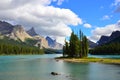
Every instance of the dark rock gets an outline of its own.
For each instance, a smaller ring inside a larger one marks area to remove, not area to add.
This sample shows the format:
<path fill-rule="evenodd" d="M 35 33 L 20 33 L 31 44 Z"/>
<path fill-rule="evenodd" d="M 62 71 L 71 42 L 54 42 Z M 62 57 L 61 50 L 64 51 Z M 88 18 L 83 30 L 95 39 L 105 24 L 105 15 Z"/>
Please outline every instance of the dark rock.
<path fill-rule="evenodd" d="M 53 76 L 58 75 L 59 75 L 59 74 L 55 72 L 51 72 L 51 75 L 55 75 Z"/>

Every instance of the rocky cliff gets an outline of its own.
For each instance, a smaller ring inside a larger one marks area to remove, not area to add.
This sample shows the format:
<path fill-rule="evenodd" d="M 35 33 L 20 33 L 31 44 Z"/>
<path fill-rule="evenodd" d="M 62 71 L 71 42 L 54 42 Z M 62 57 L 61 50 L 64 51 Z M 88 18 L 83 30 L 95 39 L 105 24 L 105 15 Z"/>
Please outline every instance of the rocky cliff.
<path fill-rule="evenodd" d="M 26 32 L 33 37 L 33 39 L 37 40 L 37 44 L 36 42 L 35 46 L 39 46 L 41 48 L 49 48 L 48 43 L 48 41 L 43 37 L 37 34 L 34 28 L 32 27 L 31 29 Z"/>
<path fill-rule="evenodd" d="M 40 48 L 49 48 L 48 43 L 48 42 L 45 38 L 38 35 L 34 36 L 33 38 L 38 41 L 37 42 L 35 45 L 36 46 L 40 46 Z"/>
<path fill-rule="evenodd" d="M 62 49 L 63 47 L 63 45 L 55 41 L 57 40 L 53 40 L 51 37 L 47 36 L 46 39 L 48 42 L 49 47 L 53 49 Z"/>
<path fill-rule="evenodd" d="M 10 34 L 9 33 L 9 37 L 16 40 L 19 39 L 24 42 L 25 40 L 25 39 L 29 38 L 33 38 L 28 34 L 27 34 L 23 27 L 24 26 L 18 25 L 14 26 L 14 27 Z"/>

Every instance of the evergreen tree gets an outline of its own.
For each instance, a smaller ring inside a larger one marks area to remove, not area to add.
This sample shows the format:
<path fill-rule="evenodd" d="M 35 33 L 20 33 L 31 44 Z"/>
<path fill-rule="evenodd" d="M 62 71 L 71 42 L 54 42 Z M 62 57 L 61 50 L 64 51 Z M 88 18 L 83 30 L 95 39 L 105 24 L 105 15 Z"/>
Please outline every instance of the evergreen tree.
<path fill-rule="evenodd" d="M 70 41 L 68 44 L 68 41 L 67 43 L 65 39 L 65 46 L 63 48 L 63 55 L 67 55 L 69 57 L 82 57 L 80 58 L 85 57 L 87 57 L 88 53 L 88 42 L 86 36 L 85 37 L 80 29 L 80 36 L 79 37 L 75 34 L 73 33 L 75 32 L 72 32 L 70 37 Z"/>
<path fill-rule="evenodd" d="M 69 55 L 70 51 L 69 50 L 69 44 L 65 39 L 65 45 L 63 47 L 63 56 Z"/>
<path fill-rule="evenodd" d="M 83 57 L 87 57 L 88 53 L 88 41 L 86 37 L 87 36 L 83 36 L 82 45 L 82 49 L 83 53 L 82 51 Z"/>
<path fill-rule="evenodd" d="M 66 51 L 66 47 L 65 49 L 66 46 L 64 44 L 63 49 L 63 57 L 65 57 L 66 53 L 65 54 Z"/>
<path fill-rule="evenodd" d="M 0 39 L 0 55 L 4 55 L 2 54 L 6 55 L 15 54 L 17 55 L 22 54 L 39 54 L 44 53 L 43 50 L 40 49 L 34 46 L 28 45 L 24 43 L 12 40 L 8 39 L 4 38 L 6 39 L 2 38 L 4 39 Z"/>
<path fill-rule="evenodd" d="M 79 39 L 77 35 L 74 35 L 74 49 L 75 47 L 74 53 L 75 57 L 79 57 Z"/>
<path fill-rule="evenodd" d="M 89 50 L 90 54 L 97 55 L 120 55 L 120 43 L 119 42 L 115 42 L 113 43 L 106 44 L 99 46 L 95 47 L 95 48 L 90 50 L 90 52 Z"/>
<path fill-rule="evenodd" d="M 73 57 L 74 57 L 75 51 L 74 53 L 75 48 L 74 43 L 75 45 L 74 38 L 74 32 L 72 32 L 70 38 L 70 52 L 68 56 Z"/>
<path fill-rule="evenodd" d="M 82 47 L 82 42 L 83 34 L 81 30 L 80 29 L 79 36 L 79 57 L 82 57 L 82 52 L 83 54 Z"/>
<path fill-rule="evenodd" d="M 70 54 L 69 53 L 69 44 L 66 40 L 66 48 L 65 46 L 66 51 L 66 55 Z"/>

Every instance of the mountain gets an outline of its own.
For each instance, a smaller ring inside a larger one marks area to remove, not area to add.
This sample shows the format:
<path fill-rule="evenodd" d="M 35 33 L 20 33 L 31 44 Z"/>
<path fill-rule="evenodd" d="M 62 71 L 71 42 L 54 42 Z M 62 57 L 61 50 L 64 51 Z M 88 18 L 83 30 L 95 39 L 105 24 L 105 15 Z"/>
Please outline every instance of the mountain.
<path fill-rule="evenodd" d="M 28 34 L 27 34 L 23 27 L 24 26 L 18 25 L 14 25 L 16 26 L 9 24 L 11 23 L 8 23 L 4 21 L 0 21 L 0 33 L 2 36 L 6 36 L 12 39 L 17 40 L 25 41 L 26 38 L 33 38 Z"/>
<path fill-rule="evenodd" d="M 50 47 L 54 47 L 56 41 L 51 38 L 48 36 L 46 38 L 47 42 L 48 40 L 48 44 Z"/>
<path fill-rule="evenodd" d="M 116 42 L 120 43 L 120 36 L 116 38 L 108 42 L 111 43 Z"/>
<path fill-rule="evenodd" d="M 89 40 L 88 39 L 89 48 L 93 48 L 97 46 L 97 44 Z"/>
<path fill-rule="evenodd" d="M 34 28 L 32 28 L 26 32 L 23 26 L 21 25 L 13 25 L 9 23 L 4 21 L 0 21 L 0 33 L 1 35 L 0 36 L 4 36 L 10 38 L 10 39 L 19 40 L 33 46 L 38 46 L 39 43 L 41 46 L 41 48 L 45 47 L 43 48 L 48 48 L 48 43 L 46 39 L 42 37 L 41 37 L 35 32 Z"/>
<path fill-rule="evenodd" d="M 10 34 L 12 31 L 14 27 L 14 26 L 4 21 L 0 21 L 0 34 L 3 35 Z"/>
<path fill-rule="evenodd" d="M 32 26 L 32 28 L 27 31 L 27 32 L 30 36 L 34 36 L 38 35 L 35 31 L 35 30 Z"/>
<path fill-rule="evenodd" d="M 45 38 L 37 34 L 34 28 L 32 27 L 30 30 L 26 31 L 25 30 L 23 26 L 21 25 L 13 25 L 9 23 L 4 21 L 0 21 L 0 38 L 7 37 L 11 39 L 20 41 L 25 42 L 25 43 L 30 45 L 35 46 L 42 48 L 47 48 L 58 49 L 62 49 L 63 46 L 61 46 L 63 45 L 57 42 L 55 41 L 57 40 L 53 40 L 53 39 L 49 37 Z"/>
<path fill-rule="evenodd" d="M 113 33 L 112 31 L 111 37 L 110 35 L 109 41 L 111 41 L 119 37 L 120 37 L 120 31 L 114 31 Z"/>
<path fill-rule="evenodd" d="M 107 43 L 109 40 L 109 36 L 101 36 L 100 40 L 97 42 L 99 45 Z"/>
<path fill-rule="evenodd" d="M 53 49 L 62 49 L 63 47 L 63 45 L 55 41 L 57 40 L 53 40 L 51 37 L 47 36 L 46 39 L 48 42 L 49 47 Z"/>
<path fill-rule="evenodd" d="M 36 42 L 35 46 L 40 46 L 40 48 L 49 48 L 48 43 L 48 42 L 45 38 L 38 35 L 34 36 L 33 35 L 33 39 L 37 40 L 37 44 Z"/>
<path fill-rule="evenodd" d="M 113 33 L 109 36 L 101 36 L 100 40 L 98 42 L 99 46 L 100 45 L 107 43 L 114 42 L 115 41 L 119 42 L 120 35 L 120 31 L 116 31 L 112 32 Z"/>
<path fill-rule="evenodd" d="M 48 43 L 48 41 L 43 37 L 37 34 L 34 28 L 32 27 L 31 29 L 27 31 L 28 34 L 33 37 L 33 39 L 37 41 L 35 45 L 36 46 L 38 46 L 39 44 L 40 48 L 49 48 Z"/>
<path fill-rule="evenodd" d="M 15 25 L 13 29 L 9 35 L 7 36 L 9 37 L 16 40 L 20 39 L 20 40 L 24 42 L 25 40 L 25 39 L 29 38 L 33 38 L 28 34 L 27 34 L 23 27 L 24 26 L 19 25 Z"/>

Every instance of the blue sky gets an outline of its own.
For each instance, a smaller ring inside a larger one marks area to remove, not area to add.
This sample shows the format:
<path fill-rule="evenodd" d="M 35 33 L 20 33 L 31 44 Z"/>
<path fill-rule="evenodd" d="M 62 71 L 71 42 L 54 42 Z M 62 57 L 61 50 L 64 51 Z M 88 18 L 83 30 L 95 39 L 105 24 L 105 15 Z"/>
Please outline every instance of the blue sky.
<path fill-rule="evenodd" d="M 118 8 L 120 0 L 65 0 L 61 5 L 51 4 L 52 5 L 56 7 L 65 8 L 69 9 L 73 11 L 75 13 L 82 19 L 83 23 L 82 25 L 78 25 L 77 27 L 71 26 L 71 29 L 75 31 L 77 33 L 80 28 L 84 33 L 87 37 L 88 35 L 88 37 L 92 35 L 92 31 L 96 29 L 98 27 L 100 28 L 101 27 L 103 28 L 108 25 L 115 24 L 119 21 L 120 17 L 120 13 L 119 12 L 115 12 L 116 9 Z M 90 28 L 86 28 L 84 25 L 85 23 L 86 25 L 86 23 L 91 25 L 91 27 Z M 109 32 L 109 36 L 111 33 L 113 32 Z"/>
<path fill-rule="evenodd" d="M 0 20 L 5 21 L 7 21 L 13 24 L 21 24 L 25 29 L 26 30 L 31 29 L 29 28 L 34 27 L 37 33 L 44 37 L 49 36 L 55 39 L 59 42 L 63 44 L 66 37 L 68 38 L 73 30 L 74 30 L 76 34 L 80 29 L 81 29 L 87 37 L 91 40 L 95 42 L 99 40 L 102 35 L 104 35 L 109 36 L 113 31 L 120 30 L 120 0 L 0 0 Z"/>
<path fill-rule="evenodd" d="M 95 28 L 96 26 L 100 27 L 100 26 L 102 27 L 109 24 L 113 24 L 117 22 L 119 20 L 120 16 L 120 14 L 118 13 L 113 12 L 115 11 L 116 6 L 111 5 L 114 3 L 114 0 L 66 0 L 66 1 L 61 4 L 63 5 L 52 5 L 54 6 L 62 8 L 66 8 L 71 10 L 77 14 L 83 21 L 83 23 L 88 23 L 92 25 L 92 29 L 91 28 L 87 28 L 87 29 L 82 25 L 78 25 L 78 27 L 82 29 L 86 35 L 90 35 L 90 31 Z M 103 16 L 105 16 L 109 16 L 109 18 L 102 19 L 105 17 Z M 76 27 L 71 27 L 72 29 L 76 29 Z"/>

